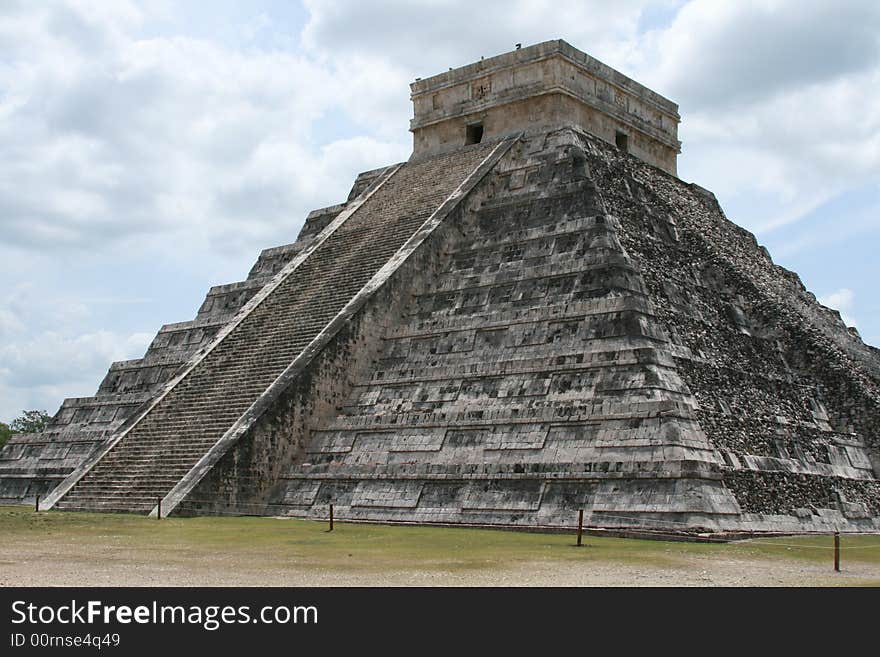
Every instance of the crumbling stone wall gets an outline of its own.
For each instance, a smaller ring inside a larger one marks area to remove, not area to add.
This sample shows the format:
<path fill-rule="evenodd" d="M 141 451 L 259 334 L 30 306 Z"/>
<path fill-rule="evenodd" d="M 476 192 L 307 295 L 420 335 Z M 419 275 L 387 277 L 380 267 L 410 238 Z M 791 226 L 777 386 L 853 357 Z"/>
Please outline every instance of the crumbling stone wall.
<path fill-rule="evenodd" d="M 277 494 L 279 477 L 288 465 L 308 460 L 307 447 L 311 442 L 314 429 L 330 421 L 347 400 L 355 383 L 366 375 L 376 361 L 385 335 L 401 312 L 412 287 L 431 277 L 430 261 L 432 252 L 443 248 L 443 234 L 432 237 L 431 243 L 394 274 L 364 308 L 345 323 L 344 327 L 282 394 L 261 415 L 257 422 L 183 500 L 174 511 L 175 515 L 226 514 L 258 515 L 271 512 L 270 499 Z"/>
<path fill-rule="evenodd" d="M 617 526 L 636 524 L 647 518 L 679 527 L 719 525 L 719 516 L 738 515 L 740 510 L 721 482 L 722 457 L 711 449 L 693 417 L 693 398 L 676 373 L 665 330 L 657 322 L 643 280 L 619 242 L 620 222 L 607 212 L 574 132 L 561 131 L 523 139 L 498 165 L 482 186 L 484 201 L 456 218 L 457 239 L 434 255 L 433 274 L 414 290 L 406 311 L 386 335 L 380 359 L 356 385 L 335 419 L 314 428 L 305 461 L 291 464 L 271 510 L 304 516 L 324 516 L 331 498 L 342 517 L 387 520 L 570 525 L 581 507 L 589 512 L 593 522 Z"/>
<path fill-rule="evenodd" d="M 357 384 L 338 415 L 314 430 L 306 461 L 291 465 L 271 510 L 296 515 L 326 515 L 329 500 L 346 518 L 527 524 L 569 524 L 578 507 L 587 509 L 590 522 L 603 525 L 807 530 L 876 528 L 878 489 L 870 464 L 871 446 L 861 435 L 839 428 L 837 393 L 827 390 L 875 355 L 801 289 L 795 276 L 773 265 L 751 235 L 727 221 L 710 195 L 625 155 L 589 135 L 563 130 L 524 140 L 496 168 L 490 195 L 479 208 L 460 217 L 461 240 L 436 255 L 435 275 L 414 296 L 399 324 L 387 332 L 379 362 Z M 803 334 L 826 334 L 850 360 L 803 367 L 790 344 L 804 345 Z M 800 289 L 799 312 L 784 309 L 792 288 Z M 748 273 L 762 266 L 756 284 Z M 871 405 L 856 407 L 870 415 Z"/>

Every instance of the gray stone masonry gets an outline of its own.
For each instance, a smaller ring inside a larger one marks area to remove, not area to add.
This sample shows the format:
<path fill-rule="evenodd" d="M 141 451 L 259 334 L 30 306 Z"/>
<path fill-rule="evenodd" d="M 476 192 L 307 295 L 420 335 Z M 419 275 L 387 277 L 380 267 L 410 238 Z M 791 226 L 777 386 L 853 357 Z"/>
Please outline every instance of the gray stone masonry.
<path fill-rule="evenodd" d="M 411 85 L 414 114 L 411 124 L 415 156 L 432 154 L 454 149 L 477 138 L 496 138 L 514 133 L 538 134 L 565 126 L 588 132 L 622 148 L 639 158 L 674 175 L 680 146 L 676 133 L 680 118 L 676 104 L 565 42 L 557 39 L 515 50 L 424 79 L 418 79 Z"/>

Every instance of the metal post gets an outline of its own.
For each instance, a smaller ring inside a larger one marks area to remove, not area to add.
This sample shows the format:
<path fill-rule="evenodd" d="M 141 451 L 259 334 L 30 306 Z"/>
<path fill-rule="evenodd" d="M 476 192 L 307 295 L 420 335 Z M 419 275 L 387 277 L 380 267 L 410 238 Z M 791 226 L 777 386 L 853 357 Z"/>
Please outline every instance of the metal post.
<path fill-rule="evenodd" d="M 577 545 L 578 547 L 582 546 L 583 521 L 583 509 L 580 509 L 578 516 L 578 522 Z"/>
<path fill-rule="evenodd" d="M 836 572 L 840 572 L 840 536 L 839 532 L 835 531 L 834 536 L 834 569 Z"/>
<path fill-rule="evenodd" d="M 162 503 L 162 499 L 161 497 L 157 497 L 157 520 L 161 519 L 162 515 L 162 509 L 161 507 Z"/>
<path fill-rule="evenodd" d="M 334 528 L 334 508 L 332 503 L 330 503 L 329 508 L 329 529 L 328 531 L 332 532 Z"/>
<path fill-rule="evenodd" d="M 35 504 L 35 512 L 39 512 L 39 509 L 40 495 L 36 495 Z"/>

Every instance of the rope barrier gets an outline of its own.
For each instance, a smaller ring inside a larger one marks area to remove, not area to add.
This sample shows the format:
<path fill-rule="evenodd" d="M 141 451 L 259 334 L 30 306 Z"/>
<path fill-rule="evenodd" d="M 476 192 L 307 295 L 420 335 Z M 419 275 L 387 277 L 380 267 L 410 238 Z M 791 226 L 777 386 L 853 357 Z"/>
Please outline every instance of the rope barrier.
<path fill-rule="evenodd" d="M 587 531 L 645 531 L 658 538 L 666 536 L 679 539 L 685 536 L 691 536 L 707 543 L 727 543 L 737 539 L 717 537 L 694 531 L 681 531 L 691 527 L 692 523 L 668 519 L 650 519 L 594 512 L 590 520 L 620 520 L 625 522 L 615 526 L 583 524 L 583 529 Z M 271 511 L 280 511 L 282 516 L 284 510 L 292 506 L 284 503 L 235 503 L 222 508 L 217 508 L 217 498 L 186 498 L 178 505 L 177 510 L 198 514 L 202 509 L 197 507 L 203 506 L 206 514 L 224 517 L 236 517 L 244 515 L 249 511 L 256 515 L 264 516 Z M 755 535 L 740 539 L 742 543 L 799 549 L 835 550 L 833 546 L 795 544 L 774 541 Z M 554 525 L 552 526 L 533 526 L 528 529 L 545 529 L 555 531 L 577 531 L 577 526 Z M 880 536 L 880 532 L 867 533 L 852 531 L 840 531 L 839 536 Z M 804 532 L 788 536 L 809 537 L 829 537 L 831 532 Z M 880 549 L 879 545 L 840 546 L 839 550 L 853 550 Z M 352 520 L 360 522 L 359 518 L 347 518 L 336 516 L 336 520 L 341 521 Z M 324 520 L 319 515 L 311 515 L 309 519 Z M 323 503 L 320 507 L 328 506 Z"/>
<path fill-rule="evenodd" d="M 762 542 L 758 545 L 778 546 L 801 549 L 805 548 L 808 549 L 835 550 L 834 546 L 826 546 L 804 545 L 771 542 L 758 538 L 756 539 L 747 539 L 742 542 L 753 542 L 759 540 Z M 841 546 L 839 550 L 875 549 L 880 549 L 880 544 L 876 545 L 860 546 Z M 803 535 L 806 536 L 812 537 L 816 535 L 810 534 L 812 535 Z M 824 536 L 829 536 L 829 534 L 825 534 Z"/>
<path fill-rule="evenodd" d="M 222 509 L 210 508 L 217 504 L 217 499 L 205 498 L 187 498 L 180 503 L 179 509 L 197 511 L 194 506 L 205 505 L 207 511 L 213 515 L 234 516 L 245 510 L 254 510 L 263 513 L 274 509 L 282 511 L 289 506 L 283 503 L 237 503 Z M 584 530 L 617 530 L 638 529 L 659 533 L 668 528 L 662 525 L 688 527 L 689 523 L 667 519 L 661 520 L 646 520 L 632 517 L 599 513 L 597 519 L 607 519 L 624 520 L 632 524 L 608 527 L 601 525 L 583 524 Z M 815 546 L 773 542 L 759 536 L 740 539 L 743 543 L 757 541 L 761 541 L 760 545 L 768 545 L 797 548 L 834 549 L 828 546 Z M 805 532 L 798 534 L 789 534 L 790 536 L 809 537 L 826 537 L 832 535 L 828 532 Z M 547 527 L 554 530 L 577 531 L 577 525 L 556 525 Z M 866 533 L 852 531 L 839 533 L 842 535 L 857 536 L 880 536 L 880 533 Z M 706 535 L 701 537 L 705 541 L 716 541 L 722 543 L 729 543 L 730 539 Z M 855 546 L 843 547 L 840 549 L 880 549 L 880 543 L 876 546 Z M 337 515 L 336 520 L 343 521 L 347 519 Z M 695 532 L 687 532 L 688 535 L 700 536 Z M 329 503 L 320 505 L 320 507 L 329 506 Z M 678 537 L 683 534 L 669 534 Z M 318 514 L 310 517 L 319 518 Z"/>
<path fill-rule="evenodd" d="M 623 520 L 631 524 L 624 526 L 612 527 L 584 524 L 584 529 L 618 529 L 637 528 L 658 530 L 666 528 L 673 529 L 693 527 L 693 523 L 668 519 L 646 519 L 630 516 L 617 515 L 600 512 L 594 512 L 593 519 L 606 519 Z M 293 506 L 282 502 L 258 503 L 249 503 L 243 502 L 231 504 L 228 508 L 229 512 L 234 514 L 234 509 L 257 509 L 265 511 L 271 508 L 282 509 Z M 210 507 L 217 504 L 217 498 L 188 498 L 182 500 L 179 507 L 185 507 L 193 505 L 204 505 Z M 864 536 L 880 536 L 880 532 L 839 531 L 839 535 Z M 832 532 L 817 531 L 786 534 L 792 536 L 829 536 Z M 576 530 L 576 525 L 554 525 L 553 528 Z M 742 541 L 765 540 L 760 536 L 750 536 Z M 689 531 L 688 534 L 698 535 L 699 532 Z M 218 509 L 211 513 L 222 513 Z M 778 545 L 791 545 L 789 544 L 774 543 Z M 318 506 L 327 506 L 329 502 Z"/>
<path fill-rule="evenodd" d="M 656 527 L 639 526 L 619 527 L 603 527 L 592 525 L 583 525 L 583 531 L 620 531 L 633 530 L 650 532 L 652 537 L 680 539 L 683 533 L 666 533 Z M 741 540 L 739 544 L 751 544 L 757 547 L 769 546 L 796 549 L 835 550 L 834 546 L 795 544 L 772 541 L 759 537 L 753 537 Z M 210 514 L 225 517 L 241 517 L 241 511 L 245 508 L 257 509 L 262 514 L 268 510 L 267 505 L 241 504 L 235 509 L 225 509 L 211 510 Z M 726 544 L 732 542 L 728 539 L 711 536 L 702 536 L 699 541 L 714 544 Z M 839 546 L 839 550 L 855 550 L 880 549 L 879 545 L 847 546 Z M 795 535 L 804 538 L 828 537 L 832 535 L 826 533 L 815 532 Z M 576 532 L 578 527 L 566 526 L 545 527 L 555 531 Z M 630 521 L 635 519 L 625 516 L 609 516 L 604 514 L 601 516 L 607 518 L 624 519 Z M 866 534 L 855 532 L 846 532 L 852 536 L 878 536 L 878 534 Z M 335 516 L 334 521 L 360 521 L 355 519 Z M 307 518 L 322 522 L 327 518 L 314 516 Z M 675 521 L 666 521 L 677 524 L 686 524 Z M 200 500 L 206 502 L 211 502 L 211 500 Z M 542 529 L 540 526 L 532 529 Z"/>

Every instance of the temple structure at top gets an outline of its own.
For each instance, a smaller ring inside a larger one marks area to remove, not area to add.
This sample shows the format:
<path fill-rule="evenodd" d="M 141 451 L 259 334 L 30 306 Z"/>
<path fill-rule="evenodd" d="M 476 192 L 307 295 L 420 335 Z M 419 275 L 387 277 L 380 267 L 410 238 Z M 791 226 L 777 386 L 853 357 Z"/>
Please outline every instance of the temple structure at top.
<path fill-rule="evenodd" d="M 671 174 L 676 175 L 676 163 L 681 144 L 676 135 L 680 118 L 676 104 L 572 46 L 563 40 L 553 40 L 486 59 L 424 79 L 417 79 L 411 86 L 414 115 L 410 125 L 414 136 L 414 156 L 437 154 L 489 138 L 523 132 L 530 134 L 566 127 L 577 128 L 594 135 Z"/>

